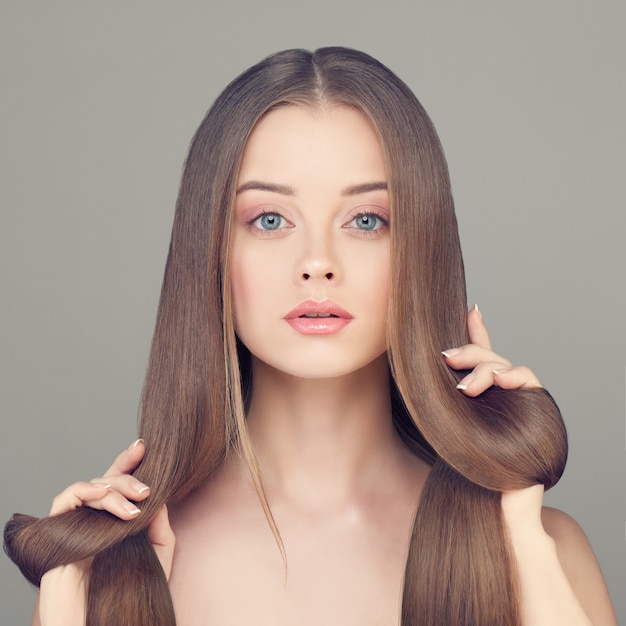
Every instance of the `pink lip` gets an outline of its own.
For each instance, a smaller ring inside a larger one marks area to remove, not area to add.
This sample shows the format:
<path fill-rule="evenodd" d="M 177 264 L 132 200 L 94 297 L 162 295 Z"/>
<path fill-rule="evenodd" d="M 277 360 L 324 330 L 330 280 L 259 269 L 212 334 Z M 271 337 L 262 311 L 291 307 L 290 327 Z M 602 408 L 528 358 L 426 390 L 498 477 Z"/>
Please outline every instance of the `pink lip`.
<path fill-rule="evenodd" d="M 331 300 L 325 300 L 320 302 L 312 300 L 306 300 L 289 312 L 284 318 L 291 327 L 298 332 L 305 335 L 329 335 L 337 333 L 350 323 L 353 318 L 351 314 Z M 324 317 L 310 317 L 314 314 L 320 314 Z"/>

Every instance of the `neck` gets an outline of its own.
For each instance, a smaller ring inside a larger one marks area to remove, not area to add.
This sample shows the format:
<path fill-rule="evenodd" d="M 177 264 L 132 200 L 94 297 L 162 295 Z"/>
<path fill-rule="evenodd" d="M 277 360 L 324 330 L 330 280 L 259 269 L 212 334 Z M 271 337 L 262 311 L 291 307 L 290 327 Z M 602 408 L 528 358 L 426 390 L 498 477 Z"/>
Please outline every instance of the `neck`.
<path fill-rule="evenodd" d="M 285 497 L 304 506 L 322 506 L 343 502 L 359 493 L 365 495 L 395 473 L 402 470 L 413 456 L 402 443 L 393 426 L 391 414 L 388 367 L 385 354 L 359 371 L 341 377 L 329 379 L 308 379 L 296 378 L 278 371 L 263 363 L 253 360 L 253 389 L 248 415 L 249 430 L 261 467 L 265 487 L 269 498 Z"/>

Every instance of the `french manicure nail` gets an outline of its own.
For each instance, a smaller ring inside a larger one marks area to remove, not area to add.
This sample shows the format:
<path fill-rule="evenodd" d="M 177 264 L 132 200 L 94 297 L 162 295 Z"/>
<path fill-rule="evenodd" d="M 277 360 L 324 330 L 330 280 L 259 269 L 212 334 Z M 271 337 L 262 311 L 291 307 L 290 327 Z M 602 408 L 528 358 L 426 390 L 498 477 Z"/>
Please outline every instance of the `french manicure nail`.
<path fill-rule="evenodd" d="M 99 483 L 95 482 L 97 483 L 91 483 L 95 486 L 105 489 L 109 489 L 111 488 L 111 484 L 107 483 Z"/>
<path fill-rule="evenodd" d="M 474 303 L 473 308 L 476 313 L 478 313 L 479 316 L 481 320 L 483 319 L 482 314 L 479 308 L 477 303 Z"/>
<path fill-rule="evenodd" d="M 131 481 L 130 486 L 133 490 L 140 494 L 145 492 L 146 491 L 150 490 L 150 487 L 149 487 L 142 482 L 136 479 Z"/>
<path fill-rule="evenodd" d="M 459 348 L 450 348 L 452 349 L 447 349 L 441 352 L 441 353 L 444 357 L 449 358 L 457 355 L 461 353 L 462 350 Z"/>
<path fill-rule="evenodd" d="M 456 386 L 457 389 L 461 390 L 465 390 L 467 389 L 469 384 L 471 383 L 475 376 L 473 372 L 471 372 L 460 381 Z"/>
<path fill-rule="evenodd" d="M 140 513 L 140 509 L 136 507 L 133 503 L 127 501 L 127 502 L 123 503 L 123 507 L 128 513 L 132 515 L 136 515 Z"/>
<path fill-rule="evenodd" d="M 139 443 L 145 441 L 141 438 L 139 438 L 129 446 L 129 449 L 132 449 L 136 447 Z"/>

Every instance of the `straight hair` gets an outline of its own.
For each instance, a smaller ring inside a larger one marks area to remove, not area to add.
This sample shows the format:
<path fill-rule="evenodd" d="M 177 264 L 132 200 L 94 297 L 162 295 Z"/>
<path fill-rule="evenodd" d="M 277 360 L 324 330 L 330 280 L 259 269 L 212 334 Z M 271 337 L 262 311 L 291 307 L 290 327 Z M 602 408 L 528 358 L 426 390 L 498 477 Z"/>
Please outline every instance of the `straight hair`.
<path fill-rule="evenodd" d="M 82 508 L 42 520 L 16 513 L 5 528 L 5 550 L 31 583 L 38 585 L 44 573 L 57 566 L 94 556 L 89 585 L 87 625 L 106 626 L 127 622 L 141 626 L 171 626 L 175 618 L 167 581 L 144 530 L 162 504 L 179 502 L 213 475 L 231 449 L 237 448 L 247 463 L 269 523 L 285 559 L 280 536 L 265 497 L 260 472 L 246 426 L 245 409 L 252 382 L 249 353 L 235 335 L 228 278 L 230 230 L 236 183 L 243 150 L 258 120 L 278 106 L 352 106 L 370 120 L 377 131 L 386 160 L 391 207 L 392 265 L 388 333 L 388 352 L 394 425 L 409 448 L 432 465 L 415 515 L 404 579 L 402 625 L 520 626 L 519 593 L 516 568 L 501 512 L 501 492 L 541 484 L 551 488 L 564 472 L 568 443 L 560 411 L 544 389 L 501 390 L 495 387 L 472 399 L 454 389 L 463 372 L 452 372 L 439 355 L 442 349 L 467 343 L 465 278 L 447 164 L 433 124 L 411 90 L 380 62 L 356 50 L 334 47 L 315 51 L 289 50 L 270 56 L 236 78 L 215 101 L 192 140 L 183 172 L 141 405 L 138 433 L 146 442 L 146 455 L 134 476 L 152 487 L 139 518 L 124 522 L 105 512 Z"/>

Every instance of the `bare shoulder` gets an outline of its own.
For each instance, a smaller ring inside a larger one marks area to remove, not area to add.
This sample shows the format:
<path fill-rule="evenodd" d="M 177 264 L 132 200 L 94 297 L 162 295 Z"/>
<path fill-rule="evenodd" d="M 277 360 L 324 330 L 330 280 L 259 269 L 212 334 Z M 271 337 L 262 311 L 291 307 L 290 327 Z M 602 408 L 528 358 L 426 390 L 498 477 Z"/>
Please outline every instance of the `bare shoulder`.
<path fill-rule="evenodd" d="M 544 506 L 542 509 L 542 524 L 547 534 L 555 541 L 557 548 L 564 551 L 564 553 L 573 558 L 594 557 L 590 544 L 584 532 L 578 523 L 568 514 L 558 509 Z"/>
<path fill-rule="evenodd" d="M 617 625 L 616 619 L 605 582 L 599 565 L 589 541 L 580 525 L 570 516 L 562 511 L 549 507 L 542 507 L 542 522 L 545 530 L 555 543 L 558 557 L 564 572 L 580 602 L 594 624 L 610 626 Z"/>

